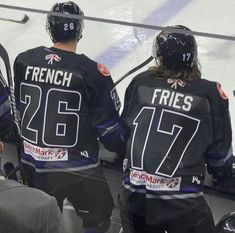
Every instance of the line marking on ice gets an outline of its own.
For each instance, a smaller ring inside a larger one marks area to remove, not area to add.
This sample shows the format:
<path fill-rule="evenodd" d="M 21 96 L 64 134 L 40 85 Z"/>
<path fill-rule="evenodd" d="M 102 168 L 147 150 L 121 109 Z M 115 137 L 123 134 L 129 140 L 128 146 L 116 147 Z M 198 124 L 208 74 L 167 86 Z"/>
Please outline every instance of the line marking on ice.
<path fill-rule="evenodd" d="M 116 42 L 105 50 L 99 55 L 95 59 L 97 62 L 102 63 L 110 69 L 114 67 L 136 49 L 140 44 L 134 32 L 133 35 L 128 34 Z M 177 14 L 194 0 L 168 0 L 161 5 L 155 10 L 145 17 L 142 21 L 142 23 L 151 24 L 161 25 L 166 23 L 166 22 Z M 145 38 L 149 38 L 155 35 L 157 31 L 151 30 L 146 30 Z M 134 41 L 133 39 L 134 36 Z"/>

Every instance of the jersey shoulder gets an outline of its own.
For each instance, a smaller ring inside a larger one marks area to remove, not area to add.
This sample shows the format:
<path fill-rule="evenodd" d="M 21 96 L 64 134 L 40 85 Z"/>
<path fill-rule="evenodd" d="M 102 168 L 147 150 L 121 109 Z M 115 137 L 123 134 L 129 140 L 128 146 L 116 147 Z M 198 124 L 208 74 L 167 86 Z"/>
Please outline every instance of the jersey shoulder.
<path fill-rule="evenodd" d="M 39 46 L 34 48 L 33 48 L 25 50 L 25 51 L 19 53 L 17 57 L 22 57 L 27 56 L 33 53 L 37 53 L 46 49 L 47 48 L 43 46 Z"/>
<path fill-rule="evenodd" d="M 89 68 L 91 72 L 95 72 L 93 73 L 99 75 L 97 76 L 110 77 L 111 75 L 109 69 L 103 64 L 97 62 L 93 60 L 85 55 L 83 55 L 83 61 L 85 65 L 86 65 L 88 69 Z"/>
<path fill-rule="evenodd" d="M 207 92 L 207 96 L 209 96 L 209 98 L 217 99 L 228 100 L 228 99 L 227 95 L 223 89 L 221 84 L 219 82 L 207 80 L 208 79 L 200 79 L 199 81 L 198 79 L 198 84 L 199 84 L 197 88 L 198 88 L 202 89 L 206 94 Z"/>
<path fill-rule="evenodd" d="M 31 60 L 35 53 L 35 55 L 38 55 L 42 53 L 42 52 L 45 48 L 46 47 L 40 46 L 38 47 L 32 48 L 19 53 L 16 57 L 15 59 L 15 63 L 18 62 L 26 62 Z"/>
<path fill-rule="evenodd" d="M 150 69 L 147 70 L 142 72 L 141 72 L 134 77 L 131 82 L 129 86 L 135 87 L 144 86 L 152 86 L 150 87 L 164 86 L 166 82 L 166 79 L 160 77 L 156 77 L 156 76 L 152 70 Z"/>
<path fill-rule="evenodd" d="M 85 77 L 87 83 L 96 88 L 103 88 L 107 85 L 113 85 L 113 82 L 110 71 L 109 70 L 105 65 L 97 62 L 93 60 L 85 55 L 83 55 L 81 61 L 80 59 L 81 63 L 82 69 L 84 69 L 86 74 Z"/>

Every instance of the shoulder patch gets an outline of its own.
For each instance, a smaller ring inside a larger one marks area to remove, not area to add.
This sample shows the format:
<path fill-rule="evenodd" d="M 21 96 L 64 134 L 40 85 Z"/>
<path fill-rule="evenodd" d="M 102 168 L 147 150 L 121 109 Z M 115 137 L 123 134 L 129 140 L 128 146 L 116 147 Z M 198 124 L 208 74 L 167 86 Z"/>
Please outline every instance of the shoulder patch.
<path fill-rule="evenodd" d="M 97 68 L 100 72 L 102 75 L 106 76 L 110 76 L 110 73 L 108 69 L 102 64 L 97 64 Z"/>
<path fill-rule="evenodd" d="M 218 82 L 217 85 L 217 89 L 220 95 L 223 99 L 228 99 L 227 95 L 226 95 L 221 86 Z"/>

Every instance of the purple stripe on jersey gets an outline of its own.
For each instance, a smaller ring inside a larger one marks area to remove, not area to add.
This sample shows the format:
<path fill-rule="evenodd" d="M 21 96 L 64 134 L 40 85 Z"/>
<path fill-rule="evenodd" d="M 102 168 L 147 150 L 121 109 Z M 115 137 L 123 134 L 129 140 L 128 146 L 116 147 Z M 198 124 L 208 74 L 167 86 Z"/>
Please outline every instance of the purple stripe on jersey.
<path fill-rule="evenodd" d="M 124 175 L 122 179 L 124 183 L 130 184 L 130 180 L 129 175 L 127 177 L 125 174 L 125 177 Z"/>
<path fill-rule="evenodd" d="M 98 62 L 105 64 L 109 69 L 112 68 L 128 56 L 132 52 L 138 48 L 141 44 L 139 41 L 138 34 L 137 30 L 145 30 L 145 35 L 144 33 L 145 40 L 155 35 L 157 31 L 151 30 L 134 28 L 132 36 L 129 34 L 118 41 L 108 48 L 94 60 Z M 146 24 L 159 25 L 165 24 L 167 21 L 177 14 L 189 4 L 194 0 L 169 0 L 164 3 L 158 8 L 142 20 L 142 23 Z M 143 32 L 140 33 L 143 34 Z M 151 51 L 148 52 L 151 53 Z"/>
<path fill-rule="evenodd" d="M 0 96 L 0 104 L 4 103 L 8 98 L 8 96 L 3 95 L 5 96 Z"/>
<path fill-rule="evenodd" d="M 10 122 L 11 118 L 11 109 L 10 109 L 2 115 L 0 117 L 1 117 L 1 121 L 6 120 L 9 120 Z M 1 123 L 2 123 L 3 122 L 1 122 Z"/>
<path fill-rule="evenodd" d="M 182 187 L 180 191 L 186 193 L 196 193 L 201 191 L 202 190 L 202 186 L 200 185 L 195 186 L 197 185 L 189 187 Z"/>
<path fill-rule="evenodd" d="M 112 118 L 112 119 L 108 121 L 103 123 L 103 124 L 96 125 L 97 130 L 98 129 L 101 129 L 109 127 L 117 123 L 119 123 L 118 118 L 116 117 L 114 118 Z"/>

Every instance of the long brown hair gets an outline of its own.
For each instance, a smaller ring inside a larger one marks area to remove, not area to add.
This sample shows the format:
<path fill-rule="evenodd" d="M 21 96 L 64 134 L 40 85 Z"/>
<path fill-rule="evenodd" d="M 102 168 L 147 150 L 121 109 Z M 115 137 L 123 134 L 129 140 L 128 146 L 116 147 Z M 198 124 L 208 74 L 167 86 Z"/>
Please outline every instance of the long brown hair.
<path fill-rule="evenodd" d="M 149 70 L 152 71 L 152 72 L 156 78 L 171 79 L 179 79 L 183 81 L 188 81 L 201 78 L 201 66 L 197 60 L 193 66 L 194 67 L 182 69 L 177 71 L 178 70 L 173 70 L 169 69 L 165 66 L 159 61 L 157 61 L 155 66 L 150 67 Z"/>

